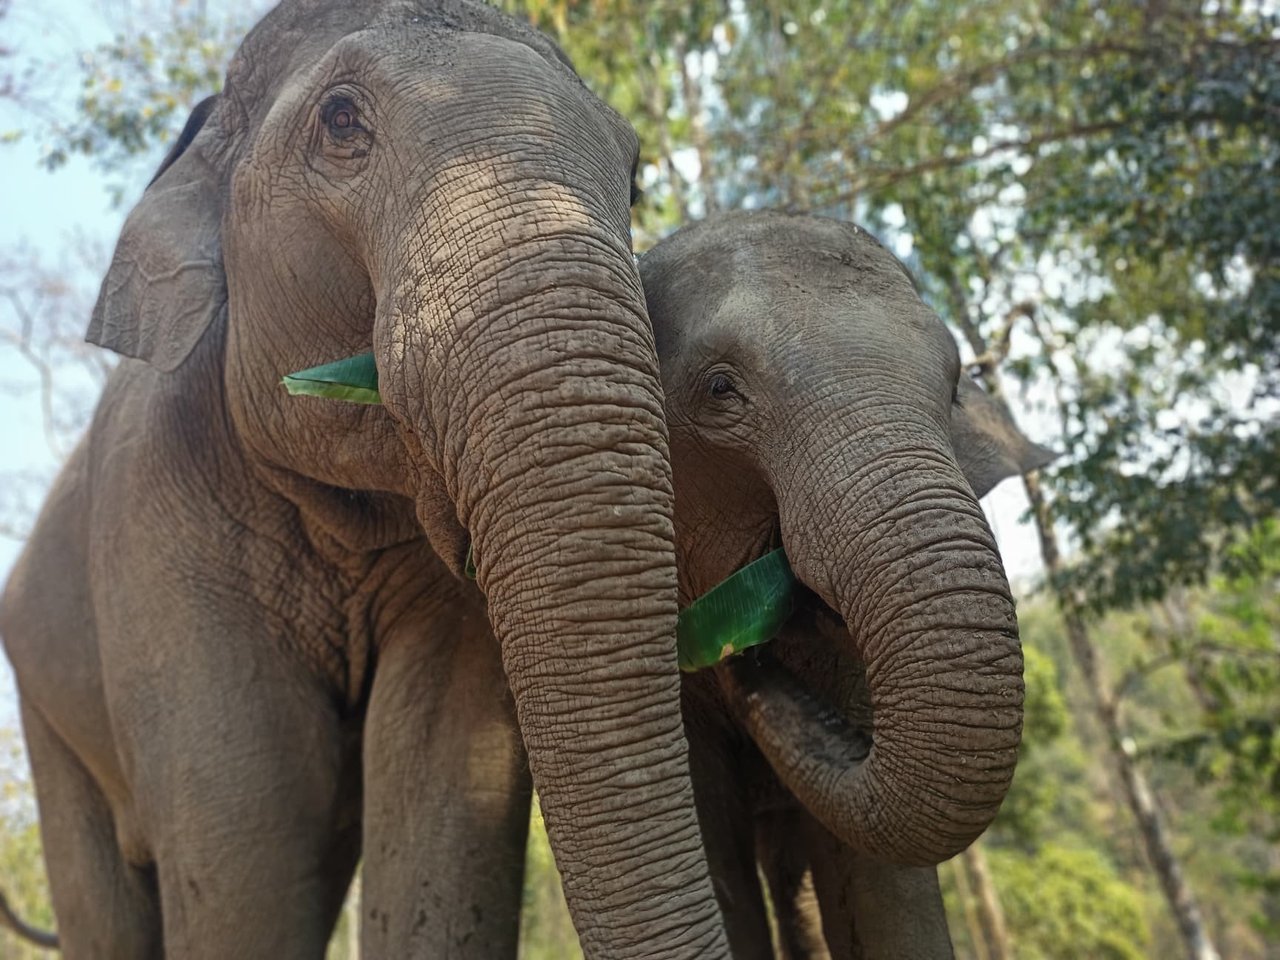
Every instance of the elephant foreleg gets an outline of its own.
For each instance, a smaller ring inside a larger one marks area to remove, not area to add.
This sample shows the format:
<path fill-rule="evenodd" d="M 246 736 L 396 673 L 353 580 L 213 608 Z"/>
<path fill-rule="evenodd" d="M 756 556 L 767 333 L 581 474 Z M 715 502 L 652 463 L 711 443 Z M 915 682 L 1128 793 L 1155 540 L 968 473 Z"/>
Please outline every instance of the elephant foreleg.
<path fill-rule="evenodd" d="M 720 907 L 734 960 L 775 960 L 762 890 L 756 867 L 749 790 L 739 756 L 741 746 L 733 729 L 723 724 L 691 692 L 691 680 L 684 687 L 686 732 L 690 747 L 690 765 L 700 826 L 716 896 Z"/>
<path fill-rule="evenodd" d="M 22 711 L 23 725 L 35 776 L 41 827 L 62 956 L 68 960 L 151 960 L 162 956 L 160 915 L 154 876 L 126 863 L 116 839 L 114 822 L 107 801 L 83 765 L 37 711 L 24 703 Z"/>
<path fill-rule="evenodd" d="M 827 941 L 834 960 L 953 960 L 954 955 L 935 867 L 901 867 L 854 853 L 834 838 L 812 818 L 806 817 L 805 833 Z"/>
<path fill-rule="evenodd" d="M 800 816 L 796 810 L 774 809 L 758 813 L 756 819 L 756 842 L 761 871 L 767 881 L 783 960 L 831 960 L 823 935 L 822 923 Z"/>
<path fill-rule="evenodd" d="M 117 728 L 137 782 L 136 804 L 154 854 L 162 908 L 165 955 L 190 960 L 314 960 L 323 956 L 358 854 L 356 778 L 350 774 L 357 753 L 350 727 L 334 708 L 332 694 L 287 653 L 247 628 L 245 611 L 228 607 L 198 623 L 195 611 L 178 606 L 183 622 L 163 643 L 149 643 L 153 668 L 117 678 L 113 686 L 113 716 L 128 719 Z M 136 665 L 150 636 L 138 630 L 130 659 Z"/>
<path fill-rule="evenodd" d="M 514 959 L 517 951 L 524 861 L 532 785 L 496 641 L 479 611 L 436 618 L 426 634 L 408 631 L 383 640 L 365 728 L 364 767 L 364 858 L 362 870 L 362 953 L 365 957 Z"/>

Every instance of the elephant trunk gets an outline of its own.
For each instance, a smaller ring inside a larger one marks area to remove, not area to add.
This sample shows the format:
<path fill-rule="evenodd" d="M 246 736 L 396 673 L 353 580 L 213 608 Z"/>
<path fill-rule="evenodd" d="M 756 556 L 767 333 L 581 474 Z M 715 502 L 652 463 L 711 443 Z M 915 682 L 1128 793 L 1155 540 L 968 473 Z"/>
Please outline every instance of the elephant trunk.
<path fill-rule="evenodd" d="M 899 435 L 866 431 L 818 460 L 805 458 L 802 476 L 819 477 L 820 501 L 779 498 L 784 542 L 796 574 L 842 616 L 865 668 L 874 730 L 870 745 L 848 720 L 857 709 L 854 703 L 823 706 L 790 675 L 743 659 L 721 673 L 753 737 L 791 790 L 832 832 L 855 849 L 884 860 L 913 865 L 935 864 L 963 850 L 990 824 L 1011 782 L 1021 733 L 1022 662 L 1013 601 L 993 539 L 980 508 L 953 459 L 941 444 L 904 450 Z"/>
<path fill-rule="evenodd" d="M 400 367 L 385 401 L 403 417 L 428 469 L 439 471 L 459 520 L 470 535 L 475 563 L 514 698 L 531 770 L 585 955 L 599 957 L 606 942 L 616 957 L 704 957 L 726 953 L 695 814 L 681 716 L 674 635 L 677 612 L 670 463 L 655 351 L 630 250 L 622 238 L 592 228 L 587 218 L 565 227 L 561 210 L 544 210 L 498 233 L 486 256 L 483 230 L 474 231 L 466 268 L 482 282 L 443 285 L 429 275 L 399 293 L 394 319 L 382 329 L 383 356 Z M 414 349 L 444 323 L 452 329 L 446 364 L 433 366 L 440 351 Z M 480 291 L 440 304 L 439 290 Z M 418 504 L 421 516 L 439 507 L 435 502 Z M 527 238 L 514 245 L 501 240 L 512 235 Z"/>

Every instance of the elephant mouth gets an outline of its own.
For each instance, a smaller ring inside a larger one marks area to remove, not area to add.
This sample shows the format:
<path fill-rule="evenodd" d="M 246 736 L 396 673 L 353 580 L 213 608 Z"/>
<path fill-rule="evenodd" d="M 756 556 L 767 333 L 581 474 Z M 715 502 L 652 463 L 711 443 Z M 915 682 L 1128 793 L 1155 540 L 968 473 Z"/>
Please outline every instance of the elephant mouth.
<path fill-rule="evenodd" d="M 794 609 L 795 577 L 781 548 L 770 551 L 735 572 L 680 612 L 677 628 L 679 664 L 683 671 L 694 672 L 771 640 L 784 628 Z"/>
<path fill-rule="evenodd" d="M 722 679 L 737 694 L 730 699 L 749 712 L 753 703 L 782 697 L 794 706 L 803 718 L 800 722 L 785 724 L 787 738 L 809 756 L 820 754 L 825 764 L 847 773 L 860 766 L 869 758 L 873 744 L 870 702 L 865 693 L 865 685 L 852 704 L 836 705 L 843 700 L 823 684 L 808 683 L 800 677 L 813 678 L 807 669 L 797 669 L 788 651 L 767 647 L 757 647 L 724 662 L 718 669 L 724 671 Z"/>
<path fill-rule="evenodd" d="M 795 612 L 775 644 L 773 653 L 780 663 L 804 677 L 822 694 L 849 709 L 857 710 L 870 729 L 870 698 L 866 683 L 866 670 L 854 637 L 842 615 L 808 587 L 801 587 L 796 593 Z"/>
<path fill-rule="evenodd" d="M 841 763 L 858 765 L 869 756 L 872 744 L 872 709 L 864 666 L 844 618 L 815 591 L 794 576 L 781 548 L 779 535 L 752 560 L 684 610 L 681 615 L 680 652 L 682 670 L 693 671 L 713 664 L 723 683 L 738 691 L 763 695 L 780 694 L 802 706 L 802 711 L 841 746 Z"/>
<path fill-rule="evenodd" d="M 793 590 L 793 611 L 773 640 L 728 659 L 720 667 L 733 687 L 750 695 L 777 691 L 805 705 L 804 711 L 831 739 L 825 742 L 841 743 L 841 760 L 849 765 L 861 764 L 869 755 L 873 741 L 873 715 L 865 668 L 843 616 L 798 579 Z"/>

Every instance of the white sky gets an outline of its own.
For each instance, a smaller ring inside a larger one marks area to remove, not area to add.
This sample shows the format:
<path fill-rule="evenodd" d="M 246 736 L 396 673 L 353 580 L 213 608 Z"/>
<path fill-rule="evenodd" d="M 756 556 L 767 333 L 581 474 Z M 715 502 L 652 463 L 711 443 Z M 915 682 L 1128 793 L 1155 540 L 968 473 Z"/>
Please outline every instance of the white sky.
<path fill-rule="evenodd" d="M 22 142 L 0 148 L 0 246 L 9 247 L 23 241 L 55 263 L 73 231 L 114 240 L 128 207 L 146 181 L 142 175 L 122 208 L 113 208 L 99 176 L 85 161 L 74 161 L 54 174 L 39 168 L 37 143 Z M 4 42 L 22 54 L 33 53 L 42 60 L 69 65 L 75 55 L 111 38 L 111 32 L 97 4 L 67 0 L 16 0 L 4 24 Z M 42 433 L 38 396 L 29 370 L 12 349 L 0 349 L 0 471 L 26 470 L 51 471 L 56 467 Z M 1017 585 L 1030 583 L 1041 571 L 1034 533 L 1021 519 L 1027 506 L 1017 481 L 1006 481 L 983 501 L 1000 546 L 1011 578 Z M 75 93 L 73 69 L 43 72 L 33 83 L 36 94 L 55 105 L 71 103 Z M 11 726 L 16 721 L 16 697 L 7 660 L 0 656 L 0 726 Z M 0 131 L 25 128 L 32 119 L 6 101 L 0 101 Z M 0 581 L 4 581 L 21 545 L 0 536 Z M 1034 438 L 1053 447 L 1052 436 L 1038 423 L 1028 430 Z M 29 384 L 28 389 L 8 389 L 12 384 Z"/>

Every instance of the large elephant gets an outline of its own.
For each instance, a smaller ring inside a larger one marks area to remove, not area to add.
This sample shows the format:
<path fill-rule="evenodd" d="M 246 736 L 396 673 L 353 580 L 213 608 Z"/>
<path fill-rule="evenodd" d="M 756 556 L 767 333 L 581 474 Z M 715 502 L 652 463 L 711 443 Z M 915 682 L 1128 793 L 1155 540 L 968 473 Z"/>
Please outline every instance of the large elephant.
<path fill-rule="evenodd" d="M 787 956 L 947 958 L 951 951 L 933 865 L 963 849 L 990 824 L 1010 783 L 1019 744 L 1023 687 L 1015 610 L 995 544 L 977 502 L 998 480 L 1048 463 L 1050 452 L 1028 441 L 961 370 L 955 340 L 921 299 L 906 268 L 871 236 L 853 225 L 816 217 L 751 212 L 724 216 L 684 229 L 643 256 L 641 273 L 659 352 L 675 475 L 677 552 L 682 600 L 686 604 L 768 550 L 782 545 L 801 585 L 797 611 L 772 643 L 685 680 L 685 716 L 702 827 L 735 958 L 772 958 L 756 863 L 767 878 Z M 816 893 L 826 931 L 825 946 L 809 908 Z"/>
<path fill-rule="evenodd" d="M 122 354 L 87 434 L 58 480 L 4 594 L 0 629 L 17 676 L 56 913 L 67 958 L 320 958 L 358 857 L 363 857 L 365 957 L 505 956 L 514 952 L 514 916 L 494 924 L 491 905 L 517 903 L 531 770 L 585 952 L 591 957 L 720 957 L 728 950 L 699 837 L 681 723 L 674 637 L 677 606 L 670 464 L 654 345 L 629 244 L 628 194 L 638 146 L 631 128 L 590 94 L 548 39 L 471 0 L 285 0 L 250 33 L 230 64 L 223 93 L 200 107 L 125 225 L 91 322 L 89 338 Z M 373 342 L 384 407 L 285 397 L 280 375 L 365 349 Z M 460 579 L 470 547 L 480 589 Z"/>

